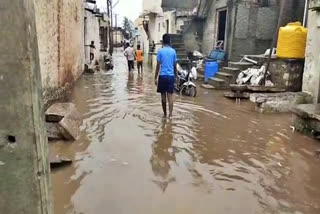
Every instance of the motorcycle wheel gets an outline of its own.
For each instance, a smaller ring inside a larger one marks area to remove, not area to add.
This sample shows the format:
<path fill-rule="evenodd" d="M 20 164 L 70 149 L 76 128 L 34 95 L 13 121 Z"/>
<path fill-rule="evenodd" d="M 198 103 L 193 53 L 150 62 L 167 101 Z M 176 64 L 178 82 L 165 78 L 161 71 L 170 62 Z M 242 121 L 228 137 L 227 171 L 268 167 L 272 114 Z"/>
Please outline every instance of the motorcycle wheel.
<path fill-rule="evenodd" d="M 183 95 L 194 97 L 196 97 L 197 93 L 197 91 L 196 87 L 195 87 L 191 85 L 187 86 L 183 86 L 180 91 L 180 94 Z"/>

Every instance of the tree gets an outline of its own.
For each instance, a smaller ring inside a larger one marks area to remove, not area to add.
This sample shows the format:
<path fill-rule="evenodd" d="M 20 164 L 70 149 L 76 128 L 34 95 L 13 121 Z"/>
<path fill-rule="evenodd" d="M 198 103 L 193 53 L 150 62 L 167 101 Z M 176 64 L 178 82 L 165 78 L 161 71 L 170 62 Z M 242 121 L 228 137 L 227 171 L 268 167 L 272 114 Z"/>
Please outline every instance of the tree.
<path fill-rule="evenodd" d="M 123 29 L 125 32 L 125 36 L 126 34 L 128 38 L 125 39 L 129 39 L 133 37 L 134 26 L 133 22 L 126 17 L 124 17 L 123 25 Z"/>

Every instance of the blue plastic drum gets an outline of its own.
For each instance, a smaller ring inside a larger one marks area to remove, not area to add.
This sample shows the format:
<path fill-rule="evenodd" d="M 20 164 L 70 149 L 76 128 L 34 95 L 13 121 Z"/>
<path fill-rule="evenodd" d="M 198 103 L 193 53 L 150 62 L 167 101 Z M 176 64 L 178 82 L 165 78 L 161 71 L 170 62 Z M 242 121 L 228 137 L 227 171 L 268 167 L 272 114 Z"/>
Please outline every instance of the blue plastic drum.
<path fill-rule="evenodd" d="M 218 62 L 206 62 L 205 65 L 205 82 L 207 83 L 209 78 L 214 77 L 215 75 L 219 70 L 219 66 Z"/>

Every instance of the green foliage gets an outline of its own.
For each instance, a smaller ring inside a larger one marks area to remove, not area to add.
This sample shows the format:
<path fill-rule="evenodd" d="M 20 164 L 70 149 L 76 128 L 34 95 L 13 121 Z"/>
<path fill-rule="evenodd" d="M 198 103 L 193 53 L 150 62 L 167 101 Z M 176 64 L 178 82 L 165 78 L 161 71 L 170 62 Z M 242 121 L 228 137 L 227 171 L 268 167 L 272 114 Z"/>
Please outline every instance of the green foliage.
<path fill-rule="evenodd" d="M 126 37 L 129 37 L 127 38 L 125 39 L 131 39 L 133 36 L 134 29 L 134 25 L 133 22 L 126 17 L 124 17 L 123 24 L 123 28 L 125 32 Z"/>

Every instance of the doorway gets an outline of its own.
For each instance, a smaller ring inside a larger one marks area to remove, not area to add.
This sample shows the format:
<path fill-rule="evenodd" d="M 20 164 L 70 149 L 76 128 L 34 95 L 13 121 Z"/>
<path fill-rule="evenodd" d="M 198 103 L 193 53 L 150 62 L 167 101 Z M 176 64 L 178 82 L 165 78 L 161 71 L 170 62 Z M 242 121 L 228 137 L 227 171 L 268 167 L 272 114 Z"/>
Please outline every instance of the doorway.
<path fill-rule="evenodd" d="M 168 34 L 170 29 L 169 28 L 169 20 L 166 20 L 166 33 Z"/>
<path fill-rule="evenodd" d="M 221 10 L 217 10 L 217 28 L 216 39 L 216 43 L 222 44 L 221 45 L 221 49 L 223 49 L 224 50 L 226 46 L 226 38 L 227 20 L 227 9 L 219 9 Z"/>

